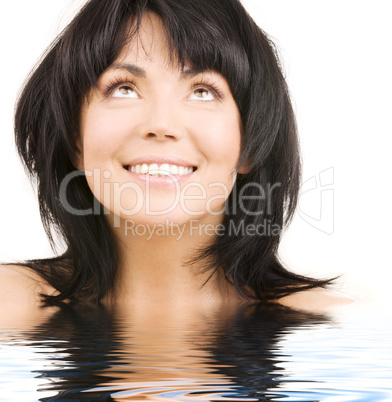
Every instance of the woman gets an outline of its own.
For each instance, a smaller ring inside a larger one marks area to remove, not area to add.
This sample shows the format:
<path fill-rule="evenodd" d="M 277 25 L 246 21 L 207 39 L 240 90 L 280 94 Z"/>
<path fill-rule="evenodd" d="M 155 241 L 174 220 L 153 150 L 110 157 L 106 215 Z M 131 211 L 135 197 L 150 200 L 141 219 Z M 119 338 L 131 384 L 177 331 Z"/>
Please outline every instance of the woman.
<path fill-rule="evenodd" d="M 276 301 L 297 308 L 345 302 L 348 298 L 324 289 L 331 281 L 301 277 L 285 269 L 279 261 L 277 252 L 282 230 L 294 214 L 300 180 L 300 162 L 295 122 L 286 85 L 271 42 L 236 0 L 112 0 L 90 0 L 55 42 L 30 78 L 18 102 L 15 123 L 18 150 L 30 175 L 36 179 L 42 219 L 50 241 L 57 231 L 64 239 L 68 250 L 58 258 L 28 262 L 2 269 L 2 299 L 10 301 L 14 297 L 18 304 L 71 302 L 122 303 L 129 305 L 213 306 L 234 305 L 250 301 Z"/>

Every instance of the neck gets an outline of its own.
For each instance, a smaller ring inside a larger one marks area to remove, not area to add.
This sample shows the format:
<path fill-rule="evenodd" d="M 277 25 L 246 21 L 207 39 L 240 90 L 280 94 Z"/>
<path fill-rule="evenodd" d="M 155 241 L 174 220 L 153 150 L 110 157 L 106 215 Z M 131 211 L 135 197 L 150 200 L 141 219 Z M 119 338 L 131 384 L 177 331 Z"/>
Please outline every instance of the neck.
<path fill-rule="evenodd" d="M 169 223 L 163 224 L 142 225 L 147 229 L 133 225 L 132 230 L 129 230 L 129 223 L 121 222 L 120 227 L 115 229 L 115 233 L 119 246 L 119 266 L 112 298 L 116 302 L 124 302 L 129 305 L 152 305 L 182 307 L 194 305 L 210 307 L 218 307 L 229 304 L 238 304 L 238 297 L 233 287 L 227 283 L 219 269 L 215 272 L 205 271 L 206 262 L 190 262 L 197 251 L 214 241 L 215 237 L 210 231 L 201 230 L 200 221 L 196 226 L 194 222 L 176 226 Z M 220 223 L 217 218 L 216 225 Z"/>

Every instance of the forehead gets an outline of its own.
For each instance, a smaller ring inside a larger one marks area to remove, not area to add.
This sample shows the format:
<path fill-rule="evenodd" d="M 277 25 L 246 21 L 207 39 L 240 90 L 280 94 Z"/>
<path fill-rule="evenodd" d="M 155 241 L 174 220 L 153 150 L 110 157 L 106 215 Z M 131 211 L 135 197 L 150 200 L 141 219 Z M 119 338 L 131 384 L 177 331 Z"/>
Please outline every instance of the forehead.
<path fill-rule="evenodd" d="M 180 74 L 182 79 L 189 79 L 199 74 L 204 73 L 218 75 L 224 79 L 220 72 L 209 68 L 196 67 L 188 60 L 181 62 L 178 56 L 178 51 L 171 46 L 167 32 L 160 18 L 152 12 L 148 12 L 143 15 L 140 25 L 137 30 L 133 29 L 134 35 L 123 48 L 114 63 L 105 70 L 120 69 L 127 70 L 136 76 L 144 78 L 150 64 L 154 63 L 154 68 Z"/>
<path fill-rule="evenodd" d="M 158 62 L 164 67 L 179 68 L 181 64 L 176 51 L 171 49 L 165 28 L 160 18 L 155 14 L 151 12 L 148 12 L 143 14 L 140 25 L 136 31 L 135 27 L 131 27 L 131 32 L 135 33 L 123 48 L 114 64 L 121 64 L 130 60 L 142 64 L 147 64 L 153 62 L 151 61 Z"/>
<path fill-rule="evenodd" d="M 157 71 L 176 73 L 190 71 L 186 78 L 192 77 L 198 73 L 211 72 L 216 73 L 226 81 L 236 101 L 241 103 L 238 93 L 242 94 L 244 87 L 249 86 L 249 63 L 243 48 L 238 41 L 233 41 L 232 37 L 236 31 L 235 26 L 232 31 L 227 32 L 227 26 L 222 27 L 219 21 L 212 19 L 207 15 L 194 15 L 186 12 L 168 15 L 167 10 L 160 12 L 144 9 L 140 14 L 128 15 L 124 26 L 117 31 L 116 41 L 121 46 L 116 46 L 118 51 L 113 52 L 113 46 L 108 47 L 106 51 L 110 52 L 105 66 L 98 72 L 97 81 L 93 84 L 94 88 L 102 75 L 116 65 L 134 64 L 141 67 L 144 71 L 148 71 L 152 66 Z"/>

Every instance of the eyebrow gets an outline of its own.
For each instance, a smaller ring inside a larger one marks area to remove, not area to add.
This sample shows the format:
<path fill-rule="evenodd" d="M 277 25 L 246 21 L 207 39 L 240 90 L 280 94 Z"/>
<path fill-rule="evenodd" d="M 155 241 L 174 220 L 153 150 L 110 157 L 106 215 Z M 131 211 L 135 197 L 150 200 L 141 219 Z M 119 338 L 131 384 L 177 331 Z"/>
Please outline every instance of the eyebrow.
<path fill-rule="evenodd" d="M 145 70 L 141 68 L 136 65 L 128 63 L 113 63 L 107 70 L 113 69 L 117 70 L 118 69 L 124 69 L 137 77 L 141 78 L 145 78 L 147 74 Z M 200 74 L 207 73 L 212 73 L 212 70 L 189 67 L 185 67 L 181 73 L 181 79 L 187 79 L 192 78 Z"/>

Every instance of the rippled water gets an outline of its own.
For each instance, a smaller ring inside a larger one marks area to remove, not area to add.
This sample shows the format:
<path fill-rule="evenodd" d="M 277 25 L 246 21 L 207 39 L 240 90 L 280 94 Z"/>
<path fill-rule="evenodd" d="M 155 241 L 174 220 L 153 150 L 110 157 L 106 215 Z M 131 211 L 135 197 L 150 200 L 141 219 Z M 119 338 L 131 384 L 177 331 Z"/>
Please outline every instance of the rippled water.
<path fill-rule="evenodd" d="M 209 314 L 141 314 L 88 307 L 76 309 L 65 307 L 45 316 L 42 320 L 26 320 L 22 328 L 11 327 L 0 330 L 0 401 L 9 401 L 192 401 L 392 401 L 392 332 L 391 315 L 377 308 L 357 305 L 348 307 L 334 316 L 312 315 L 279 308 L 250 306 L 234 312 L 216 312 Z"/>

